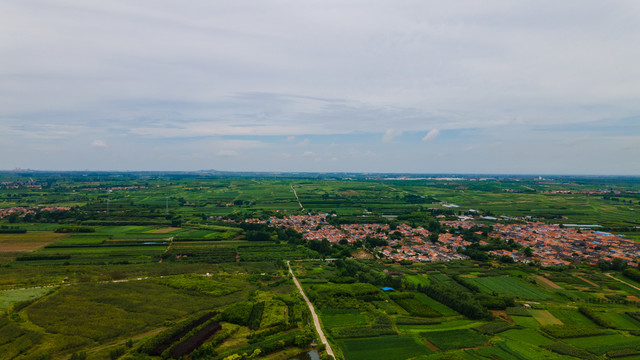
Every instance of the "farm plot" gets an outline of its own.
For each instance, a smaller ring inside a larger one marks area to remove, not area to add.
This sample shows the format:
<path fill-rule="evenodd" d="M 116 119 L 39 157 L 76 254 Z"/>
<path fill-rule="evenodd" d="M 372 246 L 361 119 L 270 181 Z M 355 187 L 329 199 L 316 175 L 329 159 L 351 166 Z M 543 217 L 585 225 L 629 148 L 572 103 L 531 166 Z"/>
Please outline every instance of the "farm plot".
<path fill-rule="evenodd" d="M 21 253 L 34 251 L 68 236 L 67 234 L 47 233 L 26 233 L 22 234 L 0 234 L 0 253 Z"/>
<path fill-rule="evenodd" d="M 453 330 L 434 332 L 428 332 L 420 333 L 421 336 L 425 338 L 441 350 L 447 350 L 465 348 L 470 348 L 482 345 L 488 341 L 487 337 L 474 331 L 467 329 L 458 329 Z"/>
<path fill-rule="evenodd" d="M 563 323 L 567 325 L 589 327 L 596 325 L 592 321 L 581 313 L 576 310 L 564 309 L 553 309 L 549 311 L 559 320 Z"/>
<path fill-rule="evenodd" d="M 492 293 L 494 292 L 503 295 L 518 297 L 518 298 L 530 300 L 545 300 L 551 298 L 548 294 L 534 287 L 514 278 L 507 276 L 496 276 L 494 277 L 472 278 L 467 278 L 466 280 L 478 286 L 481 291 L 488 293 Z"/>
<path fill-rule="evenodd" d="M 366 360 L 375 359 L 398 360 L 403 360 L 418 356 L 427 354 L 431 352 L 425 345 L 414 338 L 409 336 L 395 335 L 370 338 L 338 340 L 338 344 L 343 351 L 345 358 L 351 360 Z"/>
<path fill-rule="evenodd" d="M 322 311 L 321 317 L 323 325 L 327 328 L 331 328 L 341 326 L 363 326 L 367 325 L 368 321 L 366 315 L 355 310 L 353 313 L 347 314 L 335 314 L 327 313 L 327 311 Z"/>
<path fill-rule="evenodd" d="M 611 323 L 614 327 L 618 329 L 631 330 L 636 330 L 640 329 L 640 323 L 636 320 L 626 314 L 622 313 L 613 312 L 609 311 L 610 312 L 602 312 L 598 314 Z"/>
<path fill-rule="evenodd" d="M 539 322 L 541 326 L 552 325 L 562 325 L 563 323 L 547 310 L 538 310 L 530 309 L 529 311 L 535 320 Z"/>
<path fill-rule="evenodd" d="M 610 351 L 626 349 L 635 349 L 640 347 L 640 337 L 630 336 L 625 336 L 618 334 L 611 335 L 596 336 L 585 338 L 577 338 L 564 340 L 568 343 L 574 346 L 591 352 L 595 354 L 600 355 Z"/>

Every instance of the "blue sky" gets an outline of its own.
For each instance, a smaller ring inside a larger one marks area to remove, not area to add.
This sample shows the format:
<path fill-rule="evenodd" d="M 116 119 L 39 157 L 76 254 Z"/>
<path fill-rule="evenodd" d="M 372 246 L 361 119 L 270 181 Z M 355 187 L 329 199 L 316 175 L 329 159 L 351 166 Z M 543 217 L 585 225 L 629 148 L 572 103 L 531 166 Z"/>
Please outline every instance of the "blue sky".
<path fill-rule="evenodd" d="M 640 5 L 638 1 L 437 1 L 207 1 L 117 0 L 105 2 L 24 0 L 0 2 L 0 169 L 27 168 L 46 170 L 151 170 L 336 171 L 440 173 L 612 174 L 640 175 Z"/>

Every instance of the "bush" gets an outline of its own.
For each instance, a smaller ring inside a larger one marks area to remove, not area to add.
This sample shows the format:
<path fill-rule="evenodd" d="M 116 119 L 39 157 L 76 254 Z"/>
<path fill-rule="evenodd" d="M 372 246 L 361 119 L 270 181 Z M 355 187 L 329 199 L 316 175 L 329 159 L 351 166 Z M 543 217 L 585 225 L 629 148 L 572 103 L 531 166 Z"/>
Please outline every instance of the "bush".
<path fill-rule="evenodd" d="M 87 226 L 60 226 L 56 228 L 55 228 L 54 232 L 57 233 L 90 233 L 95 232 L 95 228 Z"/>
<path fill-rule="evenodd" d="M 220 320 L 239 325 L 247 326 L 252 312 L 253 306 L 252 302 L 241 302 L 230 305 L 227 309 L 226 308 L 220 316 Z"/>
<path fill-rule="evenodd" d="M 261 324 L 262 316 L 265 306 L 265 302 L 260 302 L 253 305 L 249 318 L 247 325 L 250 329 L 255 330 L 259 329 Z"/>

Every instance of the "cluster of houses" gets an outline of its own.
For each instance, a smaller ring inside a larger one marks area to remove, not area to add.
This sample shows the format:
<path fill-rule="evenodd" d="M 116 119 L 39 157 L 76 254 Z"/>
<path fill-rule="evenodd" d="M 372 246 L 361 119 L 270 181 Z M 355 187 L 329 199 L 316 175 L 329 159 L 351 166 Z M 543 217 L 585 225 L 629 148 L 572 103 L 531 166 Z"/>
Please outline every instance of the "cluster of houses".
<path fill-rule="evenodd" d="M 0 208 L 0 219 L 11 215 L 16 213 L 19 217 L 23 217 L 29 214 L 35 214 L 42 211 L 68 211 L 72 209 L 70 207 L 58 206 L 50 206 L 48 207 L 41 206 L 37 207 L 18 207 L 4 208 Z"/>
<path fill-rule="evenodd" d="M 637 260 L 640 256 L 640 243 L 608 233 L 590 229 L 571 228 L 537 222 L 531 222 L 524 224 L 493 224 L 494 231 L 489 235 L 503 238 L 507 240 L 512 240 L 523 246 L 532 248 L 534 252 L 533 259 L 539 261 L 543 266 L 566 265 L 575 262 L 583 262 L 595 264 L 602 260 L 612 261 L 617 257 L 632 266 L 637 266 Z"/>
<path fill-rule="evenodd" d="M 501 257 L 508 256 L 519 262 L 537 261 L 544 266 L 555 266 L 582 263 L 596 264 L 602 260 L 612 261 L 618 258 L 633 266 L 637 266 L 637 259 L 640 259 L 640 243 L 625 239 L 619 236 L 591 229 L 570 228 L 557 225 L 534 222 L 527 222 L 523 224 L 511 224 L 495 223 L 489 236 L 512 241 L 532 250 L 533 256 L 527 257 L 519 250 L 493 250 L 488 253 Z M 291 228 L 303 234 L 306 240 L 327 240 L 332 243 L 343 242 L 352 243 L 372 238 L 387 240 L 388 245 L 375 248 L 380 255 L 398 261 L 406 260 L 415 261 L 449 261 L 469 258 L 457 252 L 459 248 L 465 248 L 472 244 L 454 231 L 440 233 L 436 244 L 429 240 L 430 231 L 421 227 L 412 227 L 406 224 L 401 224 L 391 230 L 388 224 L 344 224 L 337 227 L 327 222 L 328 213 L 314 215 L 294 215 L 282 218 L 272 217 L 268 220 L 248 219 L 247 221 L 267 224 L 274 227 Z M 441 225 L 454 229 L 468 229 L 482 225 L 470 220 L 442 220 Z M 480 241 L 480 245 L 487 245 L 486 241 Z"/>

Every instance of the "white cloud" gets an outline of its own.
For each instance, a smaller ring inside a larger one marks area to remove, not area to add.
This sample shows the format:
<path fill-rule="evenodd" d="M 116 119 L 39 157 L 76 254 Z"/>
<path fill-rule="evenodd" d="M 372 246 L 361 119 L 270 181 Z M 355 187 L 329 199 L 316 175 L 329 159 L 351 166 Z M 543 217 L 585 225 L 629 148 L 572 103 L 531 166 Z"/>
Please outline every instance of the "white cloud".
<path fill-rule="evenodd" d="M 396 137 L 401 136 L 403 132 L 401 130 L 393 129 L 388 129 L 384 134 L 382 138 L 382 141 L 385 142 L 391 142 L 395 136 Z"/>
<path fill-rule="evenodd" d="M 423 142 L 428 142 L 433 140 L 439 136 L 440 135 L 440 131 L 437 129 L 433 129 L 429 131 L 422 139 Z"/>
<path fill-rule="evenodd" d="M 107 146 L 107 145 L 104 141 L 96 139 L 91 144 L 92 147 L 101 148 L 106 148 Z"/>
<path fill-rule="evenodd" d="M 237 151 L 233 150 L 221 150 L 217 152 L 218 157 L 219 156 L 228 157 L 234 157 L 239 156 L 239 153 Z"/>

